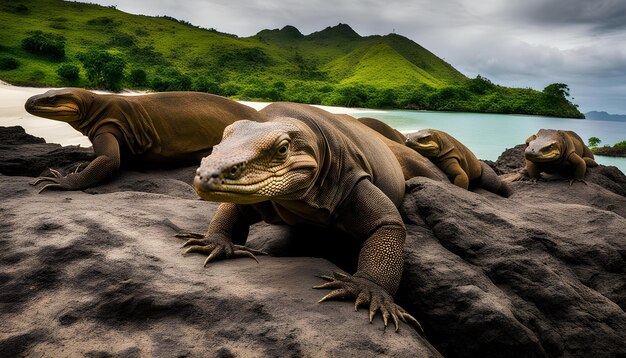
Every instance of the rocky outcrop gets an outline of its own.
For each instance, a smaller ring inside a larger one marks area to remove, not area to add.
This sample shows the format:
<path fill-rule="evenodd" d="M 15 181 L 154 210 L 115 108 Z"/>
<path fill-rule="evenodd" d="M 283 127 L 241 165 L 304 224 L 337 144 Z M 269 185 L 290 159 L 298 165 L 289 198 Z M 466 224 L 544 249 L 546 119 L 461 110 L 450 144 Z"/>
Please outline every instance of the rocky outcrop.
<path fill-rule="evenodd" d="M 626 157 L 626 146 L 615 146 L 613 147 L 600 147 L 592 148 L 593 153 L 596 155 L 601 155 L 615 157 Z"/>
<path fill-rule="evenodd" d="M 0 229 L 0 356 L 40 355 L 59 356 L 393 356 L 500 357 L 568 356 L 577 357 L 618 357 L 626 354 L 626 197 L 607 189 L 622 187 L 624 176 L 617 169 L 602 166 L 589 171 L 588 185 L 560 180 L 512 183 L 514 194 L 507 199 L 482 190 L 471 192 L 421 177 L 407 181 L 407 194 L 401 209 L 407 229 L 405 272 L 396 300 L 418 318 L 426 331 L 424 338 L 403 323 L 398 334 L 383 330 L 380 316 L 370 326 L 364 308 L 355 313 L 351 301 L 315 303 L 326 292 L 310 289 L 322 281 L 314 276 L 341 269 L 353 273 L 360 244 L 339 231 L 260 224 L 252 226 L 248 245 L 271 252 L 272 256 L 259 256 L 260 264 L 248 259 L 220 261 L 203 268 L 201 255 L 182 255 L 181 243 L 172 236 L 179 231 L 203 232 L 218 205 L 199 200 L 189 184 L 194 168 L 141 172 L 124 171 L 111 182 L 83 192 L 48 191 L 38 195 L 25 176 L 1 176 Z M 45 155 L 34 150 L 20 154 L 37 162 Z M 27 162 L 14 166 L 21 175 L 30 174 Z"/>
<path fill-rule="evenodd" d="M 71 172 L 78 166 L 84 167 L 89 162 L 95 158 L 92 148 L 85 148 L 78 146 L 69 146 L 63 147 L 59 144 L 45 143 L 44 139 L 25 133 L 24 128 L 17 127 L 0 127 L 0 174 L 7 175 L 21 175 L 34 177 L 47 174 L 47 170 L 51 167 L 59 169 L 63 172 Z"/>

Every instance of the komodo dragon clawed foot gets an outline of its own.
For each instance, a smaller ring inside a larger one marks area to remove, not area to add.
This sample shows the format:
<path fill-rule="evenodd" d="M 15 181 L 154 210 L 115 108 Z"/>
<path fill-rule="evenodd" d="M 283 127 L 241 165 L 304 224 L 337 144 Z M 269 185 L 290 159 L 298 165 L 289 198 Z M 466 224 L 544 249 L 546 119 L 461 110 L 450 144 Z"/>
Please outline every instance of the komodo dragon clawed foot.
<path fill-rule="evenodd" d="M 50 181 L 37 192 L 40 193 L 47 189 L 73 190 L 77 190 L 71 177 L 74 176 L 80 167 L 80 166 L 76 168 L 76 171 L 66 176 L 65 176 L 57 170 L 49 168 L 49 170 L 53 176 L 40 176 L 29 183 L 34 186 L 42 182 Z"/>
<path fill-rule="evenodd" d="M 585 184 L 585 185 L 589 185 L 588 184 L 584 179 L 572 179 L 570 180 L 569 181 L 569 186 L 572 186 L 574 182 L 581 182 Z"/>
<path fill-rule="evenodd" d="M 393 298 L 380 286 L 365 278 L 335 272 L 331 275 L 318 276 L 330 282 L 312 287 L 315 289 L 335 289 L 318 301 L 321 302 L 334 299 L 340 299 L 355 298 L 355 312 L 360 306 L 369 304 L 369 319 L 371 324 L 377 311 L 381 312 L 385 328 L 388 326 L 389 317 L 393 320 L 396 333 L 399 328 L 398 318 L 406 323 L 413 325 L 419 332 L 423 333 L 422 327 L 416 319 L 393 301 Z"/>
<path fill-rule="evenodd" d="M 246 257 L 253 259 L 258 263 L 258 261 L 254 254 L 261 255 L 267 255 L 267 253 L 240 245 L 235 245 L 227 238 L 221 235 L 213 234 L 209 237 L 201 234 L 193 233 L 180 233 L 176 235 L 177 238 L 188 239 L 182 247 L 187 247 L 186 253 L 200 253 L 208 255 L 204 263 L 205 266 L 212 261 L 219 259 Z"/>

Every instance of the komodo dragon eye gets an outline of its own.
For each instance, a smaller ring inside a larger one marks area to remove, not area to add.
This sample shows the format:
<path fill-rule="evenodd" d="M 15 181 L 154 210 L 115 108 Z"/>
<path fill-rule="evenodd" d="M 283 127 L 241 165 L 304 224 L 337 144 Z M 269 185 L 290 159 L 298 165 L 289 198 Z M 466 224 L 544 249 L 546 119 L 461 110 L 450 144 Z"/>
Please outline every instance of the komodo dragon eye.
<path fill-rule="evenodd" d="M 276 152 L 278 157 L 283 158 L 285 158 L 287 155 L 289 151 L 289 141 L 285 140 L 286 141 L 282 141 L 278 147 Z"/>

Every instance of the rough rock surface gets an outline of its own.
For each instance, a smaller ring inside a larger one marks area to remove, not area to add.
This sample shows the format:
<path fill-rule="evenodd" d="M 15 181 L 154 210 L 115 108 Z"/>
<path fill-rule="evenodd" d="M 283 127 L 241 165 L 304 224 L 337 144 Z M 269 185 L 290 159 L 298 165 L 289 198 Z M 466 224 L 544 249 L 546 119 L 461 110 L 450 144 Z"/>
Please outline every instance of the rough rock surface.
<path fill-rule="evenodd" d="M 315 303 L 325 292 L 310 289 L 321 280 L 314 276 L 339 269 L 354 271 L 359 244 L 338 231 L 259 224 L 252 227 L 248 245 L 269 251 L 273 257 L 260 257 L 260 265 L 249 259 L 220 261 L 203 269 L 201 255 L 181 255 L 180 242 L 171 236 L 179 231 L 203 232 L 217 205 L 198 200 L 189 183 L 195 168 L 142 172 L 124 171 L 116 179 L 85 192 L 45 192 L 39 195 L 24 176 L 0 176 L 0 356 L 309 356 L 439 356 L 437 350 L 447 357 L 562 357 L 618 357 L 626 355 L 626 198 L 607 189 L 624 181 L 623 173 L 601 166 L 594 172 L 603 180 L 588 180 L 589 185 L 559 180 L 511 183 L 515 192 L 508 200 L 482 190 L 471 192 L 421 177 L 407 181 L 407 194 L 402 209 L 408 231 L 403 281 L 396 300 L 421 320 L 428 342 L 403 323 L 399 334 L 383 330 L 379 316 L 370 326 L 365 309 L 355 313 L 351 301 Z M 21 154 L 39 161 L 44 154 L 34 151 Z M 21 175 L 28 175 L 28 164 L 23 164 Z"/>
<path fill-rule="evenodd" d="M 356 356 L 373 357 L 384 355 L 400 357 L 412 356 L 439 357 L 439 353 L 409 326 L 402 324 L 397 334 L 391 329 L 384 330 L 380 316 L 370 325 L 365 308 L 355 313 L 351 302 L 316 302 L 328 291 L 311 289 L 324 281 L 316 277 L 340 269 L 324 259 L 300 257 L 291 258 L 259 257 L 259 264 L 249 259 L 220 261 L 204 268 L 202 255 L 182 255 L 181 242 L 172 236 L 179 231 L 204 231 L 218 204 L 198 200 L 187 180 L 194 173 L 195 167 L 169 171 L 124 172 L 110 183 L 90 189 L 91 193 L 50 191 L 39 194 L 25 176 L 0 176 L 0 323 L 0 357 L 29 356 L 115 356 L 132 357 L 147 356 L 170 357 L 184 356 L 249 357 Z M 253 236 L 263 241 L 269 227 L 260 223 L 253 231 Z"/>
<path fill-rule="evenodd" d="M 53 167 L 59 169 L 63 172 L 73 171 L 78 166 L 83 166 L 95 158 L 92 148 L 85 148 L 77 146 L 69 146 L 63 147 L 59 144 L 45 143 L 44 139 L 25 133 L 24 128 L 17 127 L 0 127 L 0 174 L 7 175 L 22 175 L 34 177 L 41 175 L 47 175 L 48 168 Z"/>

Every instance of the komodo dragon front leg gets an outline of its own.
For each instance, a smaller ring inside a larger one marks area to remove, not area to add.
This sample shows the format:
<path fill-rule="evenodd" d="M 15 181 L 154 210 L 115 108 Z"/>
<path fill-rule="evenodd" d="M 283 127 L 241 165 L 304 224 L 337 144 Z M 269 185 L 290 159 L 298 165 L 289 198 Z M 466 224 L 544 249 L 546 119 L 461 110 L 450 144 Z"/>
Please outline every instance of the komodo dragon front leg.
<path fill-rule="evenodd" d="M 468 191 L 469 185 L 469 178 L 467 174 L 463 169 L 460 164 L 458 160 L 452 158 L 444 160 L 442 164 L 441 162 L 441 167 L 446 175 L 452 179 L 453 184 Z"/>
<path fill-rule="evenodd" d="M 209 225 L 207 232 L 203 235 L 194 233 L 180 233 L 175 236 L 179 238 L 189 239 L 182 247 L 189 247 L 184 253 L 200 253 L 208 255 L 204 263 L 204 267 L 210 262 L 218 259 L 244 257 L 248 257 L 258 261 L 253 254 L 267 254 L 261 251 L 252 249 L 244 246 L 249 232 L 249 226 L 261 220 L 261 218 L 251 210 L 247 210 L 242 206 L 231 203 L 221 203 Z"/>
<path fill-rule="evenodd" d="M 390 317 L 398 331 L 398 319 L 411 323 L 421 331 L 421 327 L 418 321 L 393 301 L 393 296 L 398 288 L 403 269 L 404 253 L 404 244 L 406 236 L 405 228 L 399 213 L 390 199 L 368 180 L 361 180 L 354 189 L 346 203 L 342 205 L 340 215 L 341 227 L 356 237 L 365 239 L 359 255 L 357 272 L 353 276 L 337 273 L 320 277 L 329 281 L 313 288 L 320 289 L 335 289 L 322 298 L 319 302 L 332 299 L 356 298 L 355 311 L 359 306 L 369 304 L 369 314 L 370 324 L 377 311 L 381 312 L 385 327 Z"/>
<path fill-rule="evenodd" d="M 117 138 L 112 134 L 108 132 L 97 134 L 93 141 L 93 148 L 97 157 L 82 171 L 71 173 L 66 176 L 62 176 L 58 171 L 51 169 L 53 177 L 38 177 L 29 184 L 36 185 L 42 182 L 51 182 L 43 186 L 39 191 L 40 193 L 47 189 L 74 190 L 80 190 L 91 187 L 112 175 L 120 168 L 120 147 Z"/>
<path fill-rule="evenodd" d="M 586 162 L 584 159 L 575 153 L 573 153 L 569 156 L 568 160 L 574 168 L 574 174 L 573 178 L 569 182 L 570 187 L 574 182 L 574 181 L 578 181 L 582 182 L 587 185 L 586 181 L 584 179 L 587 167 Z"/>

